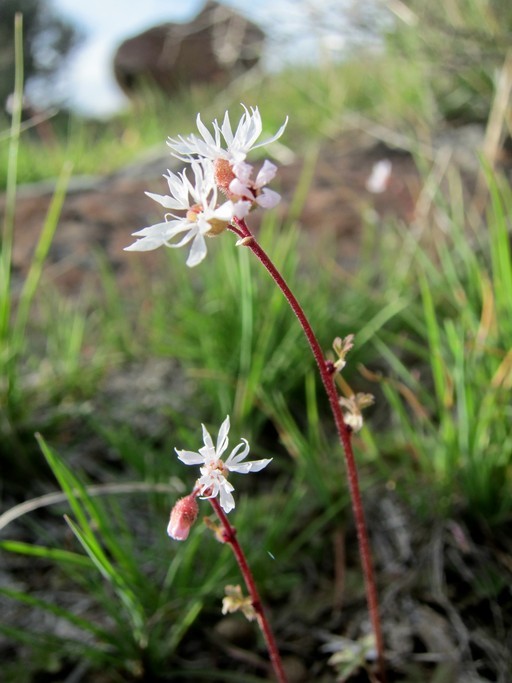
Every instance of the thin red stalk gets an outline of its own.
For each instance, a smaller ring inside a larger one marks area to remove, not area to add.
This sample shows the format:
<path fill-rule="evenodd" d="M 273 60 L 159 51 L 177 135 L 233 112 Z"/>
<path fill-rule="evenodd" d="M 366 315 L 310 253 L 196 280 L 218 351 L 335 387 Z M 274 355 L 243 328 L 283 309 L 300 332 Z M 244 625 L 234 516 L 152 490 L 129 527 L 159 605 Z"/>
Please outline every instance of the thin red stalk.
<path fill-rule="evenodd" d="M 384 647 L 379 612 L 377 591 L 369 540 L 360 490 L 358 474 L 351 442 L 351 432 L 345 423 L 334 383 L 334 375 L 329 369 L 316 336 L 300 304 L 269 257 L 256 240 L 243 220 L 235 219 L 238 230 L 246 237 L 245 245 L 250 248 L 274 280 L 284 295 L 302 327 L 316 361 L 324 388 L 327 394 L 339 437 L 344 451 L 350 492 L 358 539 L 359 549 L 365 584 L 368 607 L 374 633 L 382 681 L 385 681 Z"/>
<path fill-rule="evenodd" d="M 223 537 L 225 542 L 230 545 L 237 560 L 247 588 L 251 597 L 252 605 L 256 613 L 257 620 L 264 637 L 275 674 L 279 683 L 287 683 L 287 678 L 284 670 L 279 652 L 272 630 L 265 614 L 255 581 L 244 553 L 238 541 L 236 534 L 236 530 L 230 523 L 227 517 L 216 498 L 210 498 L 209 500 L 223 527 L 224 531 Z"/>

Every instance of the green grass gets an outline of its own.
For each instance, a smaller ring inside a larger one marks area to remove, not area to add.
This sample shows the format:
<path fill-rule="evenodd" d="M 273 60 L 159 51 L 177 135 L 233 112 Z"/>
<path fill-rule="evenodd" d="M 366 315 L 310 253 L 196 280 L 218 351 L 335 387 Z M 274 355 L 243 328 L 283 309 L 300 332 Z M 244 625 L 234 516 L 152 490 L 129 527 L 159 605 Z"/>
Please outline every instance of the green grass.
<path fill-rule="evenodd" d="M 211 87 L 197 87 L 169 101 L 150 91 L 136 108 L 130 109 L 105 122 L 85 120 L 75 115 L 61 114 L 47 123 L 54 128 L 54 143 L 45 145 L 35 129 L 23 127 L 17 154 L 18 177 L 21 184 L 56 178 L 65 164 L 72 162 L 75 176 L 109 174 L 159 146 L 165 151 L 165 138 L 194 131 L 197 112 L 201 112 L 204 121 L 222 117 L 227 107 L 235 114 L 240 102 L 250 105 L 259 105 L 267 135 L 278 129 L 286 115 L 290 116 L 284 150 L 274 149 L 276 156 L 288 159 L 291 154 L 303 154 L 311 145 L 337 134 L 343 128 L 345 117 L 354 114 L 363 115 L 383 125 L 396 125 L 412 134 L 416 130 L 426 129 L 437 117 L 428 69 L 399 60 L 363 51 L 358 61 L 335 65 L 323 71 L 314 68 L 288 69 L 281 73 L 263 76 L 254 83 L 252 79 L 220 92 Z M 0 119 L 0 182 L 4 185 L 9 151 L 9 121 Z"/>
<path fill-rule="evenodd" d="M 418 306 L 407 311 L 402 339 L 392 339 L 397 346 L 391 350 L 382 340 L 376 340 L 376 346 L 389 358 L 407 354 L 407 365 L 393 361 L 395 381 L 385 381 L 382 386 L 393 410 L 394 419 L 393 430 L 402 434 L 404 448 L 413 454 L 423 473 L 428 475 L 447 512 L 460 504 L 472 515 L 495 521 L 509 518 L 511 511 L 512 443 L 507 425 L 510 419 L 510 351 L 512 344 L 510 321 L 512 261 L 510 257 L 509 230 L 506 217 L 512 196 L 508 187 L 491 173 L 488 179 L 492 201 L 486 216 L 488 232 L 479 224 L 477 233 L 468 232 L 455 218 L 460 206 L 454 203 L 442 207 L 444 223 L 450 226 L 449 234 L 436 240 L 435 251 L 430 255 L 420 249 L 415 249 L 413 273 L 419 284 Z M 417 345 L 414 355 L 406 349 L 412 339 Z M 403 381 L 410 393 L 403 391 Z"/>

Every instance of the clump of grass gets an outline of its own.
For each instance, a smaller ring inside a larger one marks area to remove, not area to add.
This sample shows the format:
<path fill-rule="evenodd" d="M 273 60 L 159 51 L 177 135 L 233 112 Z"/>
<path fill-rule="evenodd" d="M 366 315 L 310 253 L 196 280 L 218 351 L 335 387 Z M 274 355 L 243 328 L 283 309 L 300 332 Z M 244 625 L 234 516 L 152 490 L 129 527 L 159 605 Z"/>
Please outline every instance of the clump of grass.
<path fill-rule="evenodd" d="M 512 329 L 510 325 L 512 281 L 512 266 L 508 219 L 512 197 L 509 187 L 496 174 L 488 173 L 488 186 L 491 198 L 484 223 L 479 223 L 475 232 L 471 230 L 462 211 L 460 185 L 452 175 L 452 198 L 448 201 L 438 189 L 435 203 L 437 220 L 445 229 L 437 231 L 429 252 L 413 244 L 414 238 L 405 234 L 405 250 L 413 249 L 412 274 L 419 284 L 416 303 L 406 312 L 404 330 L 399 337 L 393 336 L 394 351 L 380 339 L 374 339 L 375 346 L 391 364 L 394 378 L 381 384 L 392 409 L 392 431 L 402 435 L 402 446 L 412 455 L 415 466 L 430 479 L 435 490 L 439 492 L 439 510 L 443 513 L 461 506 L 472 516 L 496 522 L 506 519 L 512 512 L 510 495 L 512 464 L 512 442 L 507 425 L 510 420 L 510 406 Z"/>
<path fill-rule="evenodd" d="M 388 44 L 393 54 L 425 68 L 430 75 L 431 89 L 441 115 L 448 120 L 458 122 L 486 121 L 489 114 L 493 97 L 496 74 L 503 64 L 510 45 L 512 29 L 512 14 L 509 3 L 505 0 L 498 0 L 492 3 L 479 0 L 452 0 L 442 3 L 427 5 L 416 0 L 410 0 L 406 3 L 389 3 L 389 7 L 395 14 L 396 22 L 387 35 Z"/>

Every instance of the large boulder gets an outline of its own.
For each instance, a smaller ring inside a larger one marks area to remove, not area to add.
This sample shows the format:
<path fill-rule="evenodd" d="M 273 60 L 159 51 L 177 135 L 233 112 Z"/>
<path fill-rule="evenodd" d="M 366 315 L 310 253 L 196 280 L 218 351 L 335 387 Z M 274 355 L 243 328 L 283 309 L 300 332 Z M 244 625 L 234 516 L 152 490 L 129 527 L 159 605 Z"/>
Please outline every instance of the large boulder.
<path fill-rule="evenodd" d="M 128 96 L 133 96 L 145 86 L 152 85 L 169 95 L 184 85 L 195 83 L 225 83 L 257 64 L 262 52 L 264 33 L 259 27 L 231 9 L 216 2 L 208 1 L 204 8 L 191 22 L 183 24 L 167 23 L 156 26 L 123 42 L 119 47 L 114 58 L 114 72 L 119 85 Z"/>

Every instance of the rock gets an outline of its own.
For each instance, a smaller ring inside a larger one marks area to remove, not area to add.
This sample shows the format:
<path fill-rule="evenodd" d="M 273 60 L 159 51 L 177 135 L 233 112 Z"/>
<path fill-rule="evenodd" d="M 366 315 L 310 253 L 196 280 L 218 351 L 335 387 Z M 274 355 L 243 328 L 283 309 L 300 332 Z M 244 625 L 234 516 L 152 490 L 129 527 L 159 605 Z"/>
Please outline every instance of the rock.
<path fill-rule="evenodd" d="M 230 8 L 209 0 L 204 8 L 191 22 L 183 24 L 167 23 L 156 26 L 123 42 L 119 47 L 114 57 L 114 72 L 119 85 L 128 96 L 135 97 L 144 86 L 153 85 L 167 95 L 173 95 L 183 84 L 200 83 L 226 83 L 257 64 L 261 56 L 264 34 L 260 28 Z"/>

